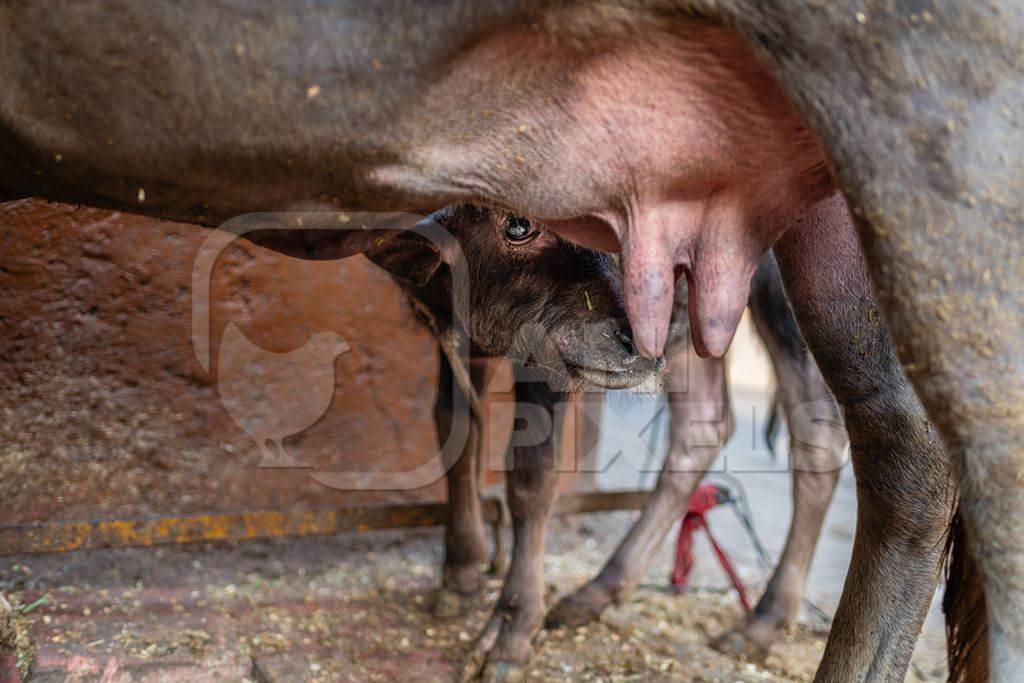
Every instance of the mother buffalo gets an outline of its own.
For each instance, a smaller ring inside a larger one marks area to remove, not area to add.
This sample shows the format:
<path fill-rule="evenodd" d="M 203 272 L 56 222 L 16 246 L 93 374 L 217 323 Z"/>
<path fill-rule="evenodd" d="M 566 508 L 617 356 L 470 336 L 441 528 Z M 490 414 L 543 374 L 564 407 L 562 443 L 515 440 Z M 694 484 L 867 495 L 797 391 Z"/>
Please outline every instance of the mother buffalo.
<path fill-rule="evenodd" d="M 773 244 L 808 342 L 844 410 L 852 442 L 860 503 L 854 560 L 818 678 L 825 680 L 901 679 L 936 576 L 949 507 L 945 455 L 915 396 L 919 396 L 951 455 L 966 528 L 986 589 L 992 678 L 1009 682 L 1024 666 L 1024 151 L 1024 7 L 1018 0 L 796 0 L 444 1 L 426 3 L 302 0 L 281 3 L 229 0 L 37 2 L 12 0 L 0 6 L 0 197 L 34 195 L 213 225 L 241 213 L 329 206 L 345 209 L 429 210 L 461 200 L 500 205 L 531 216 L 582 242 L 622 248 L 628 310 L 640 349 L 657 355 L 665 341 L 675 276 L 689 278 L 691 330 L 699 353 L 721 354 L 732 338 L 756 261 Z M 493 672 L 522 659 L 499 638 L 489 654 Z M 356 240 L 341 232 L 321 234 L 339 256 L 359 249 Z"/>

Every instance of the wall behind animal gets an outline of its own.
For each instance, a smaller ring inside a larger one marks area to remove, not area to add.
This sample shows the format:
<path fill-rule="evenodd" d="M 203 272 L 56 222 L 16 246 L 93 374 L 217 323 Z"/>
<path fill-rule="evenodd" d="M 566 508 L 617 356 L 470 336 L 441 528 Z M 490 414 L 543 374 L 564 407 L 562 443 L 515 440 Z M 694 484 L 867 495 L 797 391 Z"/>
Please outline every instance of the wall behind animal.
<path fill-rule="evenodd" d="M 334 471 L 406 470 L 431 460 L 436 438 L 432 418 L 436 363 L 433 340 L 414 320 L 409 307 L 386 275 L 360 257 L 338 262 L 302 262 L 235 241 L 215 262 L 210 289 L 212 372 L 203 371 L 192 346 L 192 272 L 197 253 L 210 231 L 128 215 L 34 201 L 0 204 L 0 501 L 0 523 L 45 519 L 76 519 L 114 515 L 249 509 L 298 504 L 350 504 L 444 496 L 441 483 L 405 493 L 337 491 L 314 480 L 313 474 Z M 254 436 L 274 455 L 281 437 L 287 455 L 312 466 L 300 469 L 270 469 L 259 467 L 263 454 Z"/>

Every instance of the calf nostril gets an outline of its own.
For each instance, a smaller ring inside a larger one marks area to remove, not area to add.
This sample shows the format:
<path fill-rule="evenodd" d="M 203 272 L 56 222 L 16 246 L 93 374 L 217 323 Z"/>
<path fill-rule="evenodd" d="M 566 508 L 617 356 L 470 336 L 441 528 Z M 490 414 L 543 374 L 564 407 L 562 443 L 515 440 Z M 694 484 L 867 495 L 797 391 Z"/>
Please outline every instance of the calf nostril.
<path fill-rule="evenodd" d="M 634 344 L 629 330 L 620 328 L 614 332 L 616 338 L 622 345 L 629 356 L 636 356 L 638 353 Z"/>

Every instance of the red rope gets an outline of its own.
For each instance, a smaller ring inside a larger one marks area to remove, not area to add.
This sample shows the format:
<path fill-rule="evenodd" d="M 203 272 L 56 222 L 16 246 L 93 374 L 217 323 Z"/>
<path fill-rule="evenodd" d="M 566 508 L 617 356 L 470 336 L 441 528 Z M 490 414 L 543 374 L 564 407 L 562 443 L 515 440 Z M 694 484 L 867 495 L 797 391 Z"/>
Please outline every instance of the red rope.
<path fill-rule="evenodd" d="M 671 577 L 671 584 L 675 590 L 681 592 L 687 587 L 689 576 L 694 566 L 693 549 L 694 534 L 697 530 L 704 529 L 720 564 L 728 576 L 745 610 L 750 612 L 751 606 L 744 585 L 726 553 L 721 547 L 711 532 L 705 516 L 706 512 L 719 505 L 721 490 L 713 484 L 704 484 L 694 492 L 681 525 L 676 547 L 676 561 Z"/>

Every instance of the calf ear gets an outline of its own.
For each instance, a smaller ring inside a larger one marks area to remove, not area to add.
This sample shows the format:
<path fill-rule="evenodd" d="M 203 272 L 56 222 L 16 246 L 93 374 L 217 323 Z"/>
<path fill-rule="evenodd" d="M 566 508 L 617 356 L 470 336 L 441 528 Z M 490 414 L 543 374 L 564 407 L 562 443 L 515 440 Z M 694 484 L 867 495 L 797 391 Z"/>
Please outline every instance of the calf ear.
<path fill-rule="evenodd" d="M 364 253 L 367 258 L 386 271 L 403 286 L 422 287 L 431 279 L 443 261 L 442 249 L 438 244 L 418 232 L 399 232 L 383 240 Z"/>
<path fill-rule="evenodd" d="M 374 242 L 373 246 L 363 253 L 366 257 L 385 270 L 402 286 L 408 288 L 418 288 L 426 285 L 446 259 L 446 254 L 459 250 L 448 226 L 453 211 L 447 207 L 428 215 L 405 231 L 395 231 Z"/>
<path fill-rule="evenodd" d="M 406 213 L 370 213 L 360 214 L 329 212 L 290 212 L 284 213 L 249 214 L 233 219 L 221 227 L 257 245 L 292 257 L 309 260 L 334 260 L 372 251 L 392 240 L 425 218 L 421 215 Z"/>

